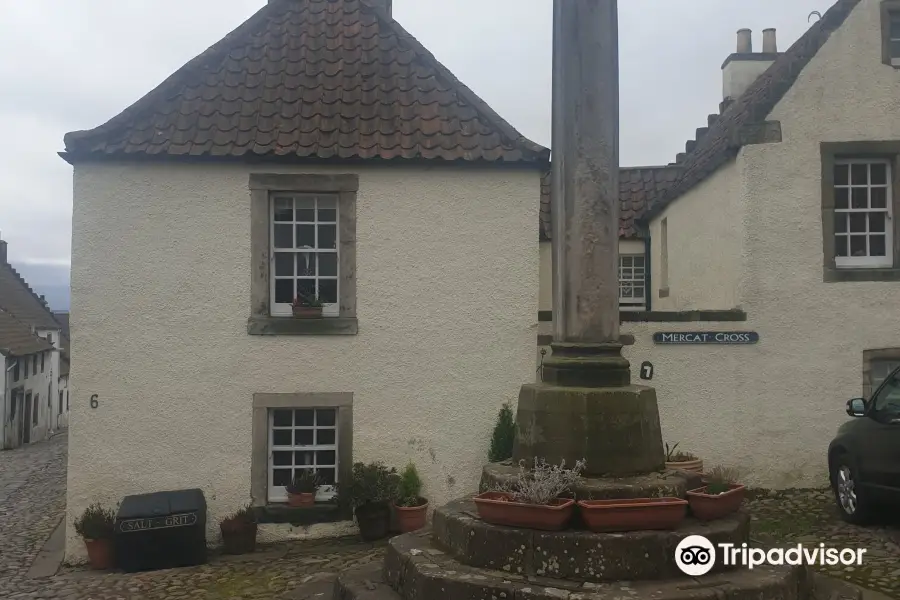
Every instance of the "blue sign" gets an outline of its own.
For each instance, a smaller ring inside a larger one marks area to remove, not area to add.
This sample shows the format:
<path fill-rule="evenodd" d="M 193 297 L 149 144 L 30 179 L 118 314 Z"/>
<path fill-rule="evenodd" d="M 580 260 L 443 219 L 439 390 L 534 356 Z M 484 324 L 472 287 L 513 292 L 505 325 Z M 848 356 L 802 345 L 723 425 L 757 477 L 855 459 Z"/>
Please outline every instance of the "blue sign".
<path fill-rule="evenodd" d="M 656 344 L 679 345 L 737 345 L 754 344 L 759 341 L 759 334 L 755 332 L 727 332 L 708 331 L 704 332 L 658 332 L 654 334 L 653 340 Z"/>

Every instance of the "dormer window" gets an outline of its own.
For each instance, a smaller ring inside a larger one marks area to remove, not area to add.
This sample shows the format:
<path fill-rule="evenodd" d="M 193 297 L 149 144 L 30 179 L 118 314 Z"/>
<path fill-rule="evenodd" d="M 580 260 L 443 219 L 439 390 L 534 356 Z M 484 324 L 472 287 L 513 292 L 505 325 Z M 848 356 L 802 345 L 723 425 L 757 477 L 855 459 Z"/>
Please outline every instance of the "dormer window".
<path fill-rule="evenodd" d="M 883 63 L 894 66 L 896 68 L 900 68 L 900 0 L 884 0 L 881 5 L 882 33 Z"/>

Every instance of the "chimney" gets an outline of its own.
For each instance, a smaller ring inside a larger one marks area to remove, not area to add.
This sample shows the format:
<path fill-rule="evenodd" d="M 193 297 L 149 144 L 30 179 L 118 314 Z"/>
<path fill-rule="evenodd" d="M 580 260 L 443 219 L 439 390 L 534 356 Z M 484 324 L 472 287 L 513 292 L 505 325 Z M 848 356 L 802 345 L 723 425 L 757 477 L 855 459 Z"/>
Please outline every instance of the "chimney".
<path fill-rule="evenodd" d="M 7 263 L 7 242 L 0 238 L 0 264 L 4 264 Z"/>
<path fill-rule="evenodd" d="M 776 28 L 768 28 L 763 31 L 763 45 L 762 52 L 765 54 L 777 54 Z"/>
<path fill-rule="evenodd" d="M 770 28 L 763 31 L 763 47 L 762 52 L 754 53 L 752 47 L 752 32 L 748 29 L 742 29 L 737 32 L 737 39 L 736 52 L 730 55 L 722 65 L 723 77 L 723 101 L 726 106 L 737 99 L 761 74 L 765 72 L 778 56 L 776 41 L 776 30 Z"/>
<path fill-rule="evenodd" d="M 737 44 L 736 53 L 741 54 L 748 54 L 752 53 L 752 30 L 744 28 L 737 31 Z"/>

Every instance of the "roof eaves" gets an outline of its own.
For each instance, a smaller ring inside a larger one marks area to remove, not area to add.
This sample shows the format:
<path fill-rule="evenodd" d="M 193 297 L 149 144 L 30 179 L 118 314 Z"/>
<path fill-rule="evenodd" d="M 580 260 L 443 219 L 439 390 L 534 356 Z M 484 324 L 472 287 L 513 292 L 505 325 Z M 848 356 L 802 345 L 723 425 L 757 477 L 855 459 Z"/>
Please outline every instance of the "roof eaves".
<path fill-rule="evenodd" d="M 150 91 L 105 123 L 92 129 L 69 132 L 64 135 L 65 152 L 59 153 L 66 162 L 85 156 L 94 154 L 86 147 L 93 138 L 110 133 L 118 127 L 127 124 L 144 111 L 151 110 L 157 98 L 166 96 L 175 88 L 179 87 L 182 81 L 194 75 L 208 61 L 221 55 L 226 55 L 230 50 L 230 45 L 264 21 L 272 14 L 273 7 L 284 7 L 285 3 L 266 3 L 253 15 L 221 39 L 182 66 Z"/>

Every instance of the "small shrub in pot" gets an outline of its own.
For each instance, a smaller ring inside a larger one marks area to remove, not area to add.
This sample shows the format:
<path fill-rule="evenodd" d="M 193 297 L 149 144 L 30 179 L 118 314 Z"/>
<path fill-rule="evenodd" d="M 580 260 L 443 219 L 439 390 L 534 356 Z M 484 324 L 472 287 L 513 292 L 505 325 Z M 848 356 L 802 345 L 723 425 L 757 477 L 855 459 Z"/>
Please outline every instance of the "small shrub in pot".
<path fill-rule="evenodd" d="M 668 443 L 665 444 L 666 454 L 666 468 L 671 469 L 699 473 L 703 473 L 703 461 L 693 454 L 688 452 L 681 451 L 677 451 L 678 443 L 670 447 Z"/>
<path fill-rule="evenodd" d="M 366 541 L 372 541 L 383 538 L 389 533 L 391 512 L 390 503 L 398 496 L 399 476 L 395 467 L 389 468 L 379 461 L 366 464 L 359 461 L 353 465 L 350 481 L 339 482 L 338 499 L 340 503 L 354 512 L 361 536 Z"/>
<path fill-rule="evenodd" d="M 414 464 L 410 462 L 401 474 L 398 485 L 398 493 L 394 505 L 400 532 L 405 533 L 423 528 L 426 523 L 428 504 L 427 500 L 421 496 L 422 482 Z"/>
<path fill-rule="evenodd" d="M 111 510 L 105 509 L 97 502 L 88 507 L 74 523 L 75 530 L 84 540 L 92 570 L 105 570 L 113 567 L 113 542 L 115 527 L 115 513 Z"/>
<path fill-rule="evenodd" d="M 220 528 L 223 540 L 223 549 L 226 554 L 247 554 L 255 551 L 258 526 L 255 514 L 251 506 L 247 505 L 221 521 Z"/>
<path fill-rule="evenodd" d="M 492 435 L 489 453 L 489 462 L 500 462 L 508 459 L 512 457 L 514 443 L 516 432 L 516 427 L 515 418 L 510 404 L 504 404 L 501 408 Z"/>
<path fill-rule="evenodd" d="M 705 486 L 701 488 L 687 492 L 687 498 L 692 514 L 699 519 L 707 521 L 722 518 L 738 510 L 744 499 L 746 490 L 744 485 L 738 484 L 739 472 L 734 469 L 715 467 L 704 475 Z"/>

